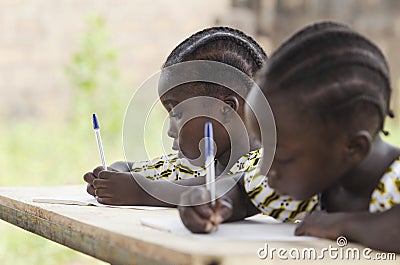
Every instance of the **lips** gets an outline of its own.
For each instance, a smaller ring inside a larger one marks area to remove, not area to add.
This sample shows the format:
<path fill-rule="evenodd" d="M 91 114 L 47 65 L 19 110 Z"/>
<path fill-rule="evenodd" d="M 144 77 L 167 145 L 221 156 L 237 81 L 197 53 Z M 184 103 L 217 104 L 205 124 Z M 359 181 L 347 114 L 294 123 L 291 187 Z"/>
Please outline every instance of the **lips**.
<path fill-rule="evenodd" d="M 267 176 L 268 178 L 268 184 L 271 188 L 275 189 L 277 185 L 277 177 L 275 176 Z"/>
<path fill-rule="evenodd" d="M 173 143 L 172 150 L 177 151 L 181 150 L 179 148 L 179 147 L 178 143 L 175 141 Z"/>
<path fill-rule="evenodd" d="M 286 194 L 281 188 L 281 179 L 275 174 L 270 174 L 272 175 L 267 175 L 268 179 L 268 185 L 278 193 L 281 195 L 286 195 Z"/>

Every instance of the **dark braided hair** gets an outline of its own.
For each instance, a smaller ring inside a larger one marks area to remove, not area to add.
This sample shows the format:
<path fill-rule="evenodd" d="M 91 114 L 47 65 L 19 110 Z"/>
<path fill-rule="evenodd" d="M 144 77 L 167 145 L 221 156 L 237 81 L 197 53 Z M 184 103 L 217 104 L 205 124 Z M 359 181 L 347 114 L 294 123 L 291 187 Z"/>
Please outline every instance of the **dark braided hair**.
<path fill-rule="evenodd" d="M 306 27 L 294 35 L 278 48 L 269 61 L 267 68 L 260 78 L 260 85 L 266 95 L 270 94 L 276 91 L 290 91 L 294 96 L 308 107 L 305 111 L 316 113 L 325 121 L 333 121 L 342 122 L 344 126 L 371 126 L 371 122 L 377 115 L 378 129 L 387 134 L 383 129 L 384 121 L 386 116 L 394 117 L 393 112 L 389 109 L 391 92 L 389 67 L 383 54 L 378 47 L 366 38 L 345 25 L 332 22 L 321 22 Z"/>
<path fill-rule="evenodd" d="M 267 59 L 267 55 L 264 51 L 254 39 L 240 31 L 229 27 L 211 27 L 198 32 L 194 34 L 182 42 L 171 52 L 163 66 L 165 68 L 183 62 L 198 60 L 206 60 L 220 62 L 236 68 L 251 78 L 261 69 Z M 221 87 L 211 84 L 203 84 L 207 89 L 207 93 L 217 92 L 215 88 Z"/>

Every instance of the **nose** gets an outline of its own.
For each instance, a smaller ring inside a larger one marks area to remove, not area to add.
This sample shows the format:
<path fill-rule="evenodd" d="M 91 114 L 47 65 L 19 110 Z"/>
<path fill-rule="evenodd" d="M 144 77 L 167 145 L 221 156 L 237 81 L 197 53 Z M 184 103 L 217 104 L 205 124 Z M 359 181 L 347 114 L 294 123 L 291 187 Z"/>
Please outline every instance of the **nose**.
<path fill-rule="evenodd" d="M 272 178 L 276 178 L 277 176 L 277 171 L 276 170 L 271 168 L 267 174 L 267 177 Z"/>
<path fill-rule="evenodd" d="M 169 137 L 173 138 L 174 139 L 178 138 L 178 133 L 176 120 L 172 117 L 170 117 L 169 120 L 169 128 L 167 133 Z"/>

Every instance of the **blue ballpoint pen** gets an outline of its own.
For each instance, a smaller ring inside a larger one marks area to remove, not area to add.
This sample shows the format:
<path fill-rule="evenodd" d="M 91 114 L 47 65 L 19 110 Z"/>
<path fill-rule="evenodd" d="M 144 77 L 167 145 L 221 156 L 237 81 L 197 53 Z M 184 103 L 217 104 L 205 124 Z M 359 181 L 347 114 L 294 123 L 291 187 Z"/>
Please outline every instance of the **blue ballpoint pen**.
<path fill-rule="evenodd" d="M 215 190 L 215 160 L 214 151 L 213 130 L 212 123 L 208 121 L 205 125 L 205 149 L 206 159 L 205 163 L 206 169 L 206 187 L 207 189 L 210 193 L 212 206 L 215 206 L 216 193 Z"/>
<path fill-rule="evenodd" d="M 92 117 L 93 123 L 93 127 L 94 129 L 97 142 L 100 154 L 100 156 L 104 170 L 107 170 L 107 167 L 105 159 L 103 147 L 101 139 L 99 124 L 95 113 L 94 115 L 93 113 Z"/>

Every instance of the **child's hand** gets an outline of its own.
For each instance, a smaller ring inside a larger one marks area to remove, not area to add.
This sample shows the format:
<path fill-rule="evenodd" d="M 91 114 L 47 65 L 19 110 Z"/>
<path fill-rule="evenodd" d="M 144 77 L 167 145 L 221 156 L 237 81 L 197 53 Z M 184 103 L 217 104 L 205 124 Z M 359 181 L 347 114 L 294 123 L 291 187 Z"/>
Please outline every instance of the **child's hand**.
<path fill-rule="evenodd" d="M 84 181 L 87 182 L 87 191 L 90 195 L 95 196 L 95 189 L 93 186 L 93 181 L 97 178 L 99 173 L 104 170 L 103 167 L 104 166 L 98 166 L 91 172 L 87 172 L 83 177 Z"/>
<path fill-rule="evenodd" d="M 295 231 L 295 235 L 300 236 L 304 235 L 308 236 L 312 236 L 334 240 L 343 235 L 344 231 L 344 226 L 347 222 L 348 218 L 346 213 L 328 213 L 320 211 L 316 211 L 311 214 L 304 219 L 298 226 Z"/>
<path fill-rule="evenodd" d="M 189 189 L 181 195 L 180 205 L 197 205 L 195 206 L 179 206 L 178 208 L 183 223 L 189 230 L 195 233 L 209 233 L 221 223 L 223 222 L 231 216 L 233 211 L 232 202 L 229 197 L 221 197 L 215 201 L 215 206 L 213 207 L 210 202 L 210 193 L 204 188 L 192 188 L 194 189 Z"/>
<path fill-rule="evenodd" d="M 98 173 L 98 177 L 94 179 L 92 185 L 94 189 L 94 193 L 98 202 L 111 205 L 143 205 L 143 190 L 137 183 L 134 179 L 130 172 L 117 172 L 112 169 L 108 168 L 107 172 L 103 170 Z"/>

